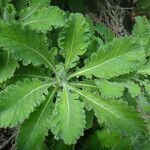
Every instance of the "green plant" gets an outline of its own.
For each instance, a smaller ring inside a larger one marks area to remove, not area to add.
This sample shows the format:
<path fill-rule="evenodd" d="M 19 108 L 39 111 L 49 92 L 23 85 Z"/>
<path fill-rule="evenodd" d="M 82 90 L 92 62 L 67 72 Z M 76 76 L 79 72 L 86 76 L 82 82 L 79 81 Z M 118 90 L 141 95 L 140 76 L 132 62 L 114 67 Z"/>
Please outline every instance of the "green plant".
<path fill-rule="evenodd" d="M 148 114 L 150 105 L 149 102 L 150 89 L 149 78 L 149 61 L 150 51 L 149 47 L 150 31 L 150 26 L 146 18 L 138 17 L 133 31 L 133 35 L 124 37 L 116 38 L 106 44 L 102 44 L 93 52 L 89 49 L 95 47 L 95 43 L 92 42 L 93 39 L 100 39 L 94 33 L 92 24 L 89 24 L 86 18 L 79 13 L 66 15 L 63 11 L 56 7 L 49 6 L 49 0 L 40 1 L 32 0 L 28 3 L 25 3 L 24 8 L 16 12 L 14 18 L 11 12 L 7 13 L 7 18 L 2 17 L 0 21 L 0 44 L 1 48 L 0 55 L 1 60 L 0 73 L 0 81 L 2 90 L 0 93 L 0 127 L 15 127 L 19 124 L 19 130 L 16 142 L 18 150 L 23 150 L 44 149 L 43 143 L 50 129 L 53 134 L 55 139 L 62 139 L 65 144 L 75 144 L 80 137 L 84 134 L 84 130 L 89 126 L 86 122 L 86 114 L 92 109 L 100 125 L 109 130 L 115 132 L 115 136 L 128 135 L 132 137 L 146 133 L 146 124 L 137 109 L 137 105 Z M 56 41 L 58 33 L 58 45 Z M 17 20 L 15 16 L 20 16 Z M 140 101 L 140 97 L 144 102 Z M 148 104 L 145 106 L 145 101 Z M 91 120 L 89 122 L 92 126 Z M 128 96 L 130 92 L 131 96 Z"/>
<path fill-rule="evenodd" d="M 137 3 L 137 7 L 142 10 L 145 11 L 147 11 L 148 12 L 150 8 L 150 1 L 148 0 L 138 0 Z"/>

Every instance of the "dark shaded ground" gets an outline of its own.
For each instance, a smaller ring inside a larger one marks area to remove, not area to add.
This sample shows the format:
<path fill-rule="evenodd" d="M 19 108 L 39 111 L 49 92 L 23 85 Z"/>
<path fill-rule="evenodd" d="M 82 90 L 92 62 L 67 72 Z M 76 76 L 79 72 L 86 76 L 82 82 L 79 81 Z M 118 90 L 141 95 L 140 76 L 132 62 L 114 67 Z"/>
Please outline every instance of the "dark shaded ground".
<path fill-rule="evenodd" d="M 9 129 L 11 128 L 3 129 L 4 128 L 0 129 L 0 150 L 10 150 L 13 144 L 14 144 L 15 136 L 16 136 L 14 132 L 15 132 L 15 129 Z"/>

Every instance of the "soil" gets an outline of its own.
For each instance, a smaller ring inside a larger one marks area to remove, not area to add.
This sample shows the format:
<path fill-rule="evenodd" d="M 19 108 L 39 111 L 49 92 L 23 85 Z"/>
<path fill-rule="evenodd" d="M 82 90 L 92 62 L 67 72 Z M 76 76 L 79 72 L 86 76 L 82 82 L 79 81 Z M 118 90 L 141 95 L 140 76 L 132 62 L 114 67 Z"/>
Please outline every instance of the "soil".
<path fill-rule="evenodd" d="M 7 128 L 5 129 L 1 128 L 0 131 L 0 150 L 11 150 L 12 146 L 13 144 L 14 146 L 15 133 L 15 129 L 13 128 Z"/>

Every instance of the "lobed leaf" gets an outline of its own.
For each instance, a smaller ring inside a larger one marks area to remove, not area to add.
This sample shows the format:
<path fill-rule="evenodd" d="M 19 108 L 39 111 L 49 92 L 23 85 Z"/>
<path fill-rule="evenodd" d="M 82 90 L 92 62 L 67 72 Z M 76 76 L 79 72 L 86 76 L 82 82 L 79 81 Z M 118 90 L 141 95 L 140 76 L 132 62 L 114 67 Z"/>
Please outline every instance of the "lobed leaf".
<path fill-rule="evenodd" d="M 27 7 L 21 10 L 20 15 L 20 20 L 25 20 L 29 18 L 37 12 L 38 10 L 44 8 L 42 7 L 47 7 L 49 5 L 50 1 L 51 0 L 28 0 L 29 4 L 29 7 Z"/>
<path fill-rule="evenodd" d="M 136 98 L 135 97 L 140 95 L 141 93 L 141 89 L 138 84 L 137 84 L 132 81 L 128 81 L 124 84 L 125 86 L 128 90 L 128 91 L 131 95 L 132 98 Z"/>
<path fill-rule="evenodd" d="M 146 17 L 143 17 L 139 16 L 135 18 L 136 23 L 135 23 L 132 33 L 135 37 L 140 38 L 138 39 L 146 38 L 150 37 L 150 25 Z"/>
<path fill-rule="evenodd" d="M 143 47 L 142 47 L 138 44 L 136 44 L 134 38 L 132 37 L 126 37 L 122 38 L 114 39 L 112 42 L 105 45 L 100 48 L 97 53 L 94 53 L 89 61 L 81 68 L 71 75 L 70 74 L 70 78 L 83 75 L 90 78 L 93 76 L 100 78 L 110 79 L 110 78 L 129 73 L 137 70 L 145 61 L 145 55 Z"/>
<path fill-rule="evenodd" d="M 136 23 L 135 23 L 132 33 L 137 39 L 137 42 L 141 43 L 144 47 L 145 48 L 145 52 L 147 56 L 150 56 L 150 24 L 147 18 L 145 17 L 143 17 L 139 16 L 135 18 Z"/>
<path fill-rule="evenodd" d="M 51 78 L 50 79 L 50 75 L 46 73 L 45 68 L 39 67 L 35 67 L 30 65 L 28 66 L 21 66 L 17 71 L 16 69 L 15 76 L 17 79 L 18 81 L 18 79 L 21 80 L 25 78 L 37 78 L 41 80 L 50 81 L 54 80 Z"/>
<path fill-rule="evenodd" d="M 107 97 L 110 98 L 118 98 L 122 96 L 123 96 L 125 89 L 126 87 L 128 90 L 128 91 L 133 99 L 134 97 L 135 99 L 135 97 L 140 95 L 141 93 L 141 89 L 138 84 L 134 83 L 135 82 L 128 80 L 130 81 L 123 82 L 119 83 L 121 82 L 114 82 L 116 81 L 111 82 L 106 80 L 96 80 L 95 82 L 100 91 L 102 95 L 103 96 L 107 98 Z"/>
<path fill-rule="evenodd" d="M 80 81 L 74 82 L 72 82 L 69 84 L 79 88 L 90 89 L 94 89 L 95 90 L 99 88 L 95 85 L 94 81 L 90 80 L 84 80 L 86 81 L 82 81 L 78 82 Z"/>
<path fill-rule="evenodd" d="M 38 34 L 34 32 L 33 33 L 29 30 L 25 29 L 23 30 L 20 25 L 16 24 L 10 25 L 0 20 L 0 31 L 1 29 L 0 38 L 0 46 L 3 46 L 3 49 L 13 53 L 13 57 L 14 57 L 18 60 L 23 60 L 23 64 L 26 65 L 30 64 L 31 63 L 36 66 L 39 65 L 43 64 L 48 67 L 55 71 L 55 69 L 53 65 L 53 58 L 51 58 L 51 56 L 49 52 L 47 42 L 46 35 L 40 34 Z"/>
<path fill-rule="evenodd" d="M 87 23 L 85 18 L 80 14 L 76 13 L 77 14 L 71 14 L 67 22 L 66 28 L 61 32 L 58 42 L 59 42 L 59 47 L 64 51 L 65 63 L 65 67 L 67 71 L 69 69 L 76 65 L 75 61 L 79 60 L 79 57 L 77 56 L 84 54 L 86 51 L 88 47 L 89 43 L 89 36 L 90 38 L 89 31 L 89 24 Z"/>
<path fill-rule="evenodd" d="M 113 31 L 108 27 L 104 24 L 102 23 L 97 23 L 95 26 L 95 31 L 99 33 L 103 39 L 104 39 L 105 43 L 111 42 L 115 36 L 114 35 Z"/>
<path fill-rule="evenodd" d="M 52 88 L 46 99 L 30 116 L 22 125 L 20 129 L 19 136 L 18 134 L 17 141 L 17 149 L 20 150 L 32 150 L 37 148 L 37 146 L 41 145 L 41 147 L 43 143 L 45 138 L 48 134 L 48 130 L 50 127 L 51 121 L 50 123 L 50 118 L 52 114 L 53 108 L 53 99 L 57 90 L 55 87 L 53 90 Z"/>
<path fill-rule="evenodd" d="M 48 94 L 48 93 L 47 89 L 54 84 L 54 82 L 48 83 L 43 82 L 37 79 L 30 80 L 28 79 L 23 80 L 25 81 L 19 82 L 21 81 L 18 82 L 14 85 L 7 86 L 1 93 L 0 91 L 0 121 L 0 127 L 13 127 L 17 125 L 18 123 L 22 123 L 27 117 L 28 119 L 29 114 L 34 111 L 34 108 L 38 106 L 45 100 L 45 96 L 43 95 Z"/>
<path fill-rule="evenodd" d="M 53 134 L 54 134 L 56 139 L 61 138 L 59 139 L 63 139 L 65 144 L 75 144 L 80 136 L 83 135 L 83 131 L 85 127 L 85 113 L 83 108 L 84 106 L 82 105 L 84 104 L 79 101 L 77 101 L 75 96 L 71 93 L 70 92 L 68 88 L 64 84 L 63 90 L 59 95 L 60 98 L 57 100 L 51 121 L 52 122 L 52 126 L 51 130 Z"/>
<path fill-rule="evenodd" d="M 14 5 L 13 6 L 10 2 L 9 4 L 9 1 L 6 0 L 5 2 L 1 0 L 0 7 L 1 11 L 0 9 L 0 14 L 3 20 L 4 20 L 8 21 L 15 20 L 16 12 Z"/>
<path fill-rule="evenodd" d="M 0 83 L 4 82 L 5 81 L 13 76 L 16 69 L 19 65 L 18 64 L 14 58 L 12 58 L 12 54 L 10 52 L 2 51 L 4 52 L 0 52 Z"/>
<path fill-rule="evenodd" d="M 137 133 L 137 132 L 146 131 L 145 123 L 144 123 L 143 119 L 140 118 L 139 113 L 134 110 L 133 108 L 128 106 L 127 103 L 121 100 L 109 100 L 101 98 L 101 97 L 91 93 L 89 93 L 85 91 L 73 88 L 74 91 L 78 93 L 81 97 L 83 99 L 84 103 L 88 103 L 93 109 L 97 118 L 98 118 L 99 123 L 103 123 L 104 122 L 108 128 L 109 128 L 112 130 L 118 130 L 122 132 L 124 132 L 131 135 Z"/>
<path fill-rule="evenodd" d="M 113 98 L 117 98 L 122 96 L 125 89 L 123 84 L 115 82 L 110 82 L 106 80 L 96 80 L 95 82 L 98 88 L 100 89 L 102 96 L 107 97 Z"/>
<path fill-rule="evenodd" d="M 32 15 L 27 19 L 22 21 L 21 23 L 25 26 L 27 25 L 28 26 L 33 30 L 39 31 L 45 33 L 49 30 L 52 30 L 52 27 L 56 28 L 61 27 L 65 25 L 65 13 L 57 7 L 55 6 L 56 7 L 52 6 L 51 6 L 49 7 L 44 7 L 44 8 L 40 10 L 36 10 L 38 11 Z"/>
<path fill-rule="evenodd" d="M 148 61 L 143 67 L 138 70 L 138 73 L 144 75 L 150 75 L 150 61 Z"/>
<path fill-rule="evenodd" d="M 131 139 L 129 139 L 129 138 L 125 136 L 123 138 L 123 136 L 121 137 L 119 133 L 114 131 L 111 131 L 103 129 L 104 130 L 98 130 L 91 135 L 89 139 L 85 142 L 83 147 L 82 150 L 90 150 L 88 149 L 97 150 L 106 149 L 107 147 L 107 149 L 124 150 L 128 150 L 132 148 L 131 145 Z"/>

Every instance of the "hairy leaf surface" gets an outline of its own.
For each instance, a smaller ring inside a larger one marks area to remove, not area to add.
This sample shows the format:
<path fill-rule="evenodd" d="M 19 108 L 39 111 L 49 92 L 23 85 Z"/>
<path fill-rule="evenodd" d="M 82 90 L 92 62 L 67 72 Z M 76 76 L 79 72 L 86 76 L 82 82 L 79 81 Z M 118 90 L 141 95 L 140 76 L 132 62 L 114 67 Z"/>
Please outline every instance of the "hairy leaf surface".
<path fill-rule="evenodd" d="M 107 149 L 124 150 L 131 149 L 131 140 L 127 137 L 126 136 L 122 137 L 121 137 L 119 133 L 114 131 L 111 132 L 107 130 L 102 129 L 104 130 L 98 130 L 91 135 L 89 139 L 85 142 L 83 147 L 82 150 L 90 150 L 88 149 L 97 150 L 106 149 L 107 147 Z"/>
<path fill-rule="evenodd" d="M 65 144 L 72 144 L 76 143 L 77 139 L 82 135 L 83 135 L 83 130 L 85 127 L 85 113 L 83 108 L 83 104 L 79 101 L 77 101 L 75 95 L 71 94 L 66 86 L 65 84 L 61 93 L 59 93 L 60 98 L 57 101 L 55 105 L 55 110 L 54 110 L 51 122 L 52 122 L 52 131 L 55 136 L 55 138 L 59 138 L 63 139 Z"/>
<path fill-rule="evenodd" d="M 22 23 L 24 26 L 27 25 L 33 30 L 40 31 L 45 33 L 49 30 L 52 30 L 52 27 L 55 27 L 56 28 L 64 26 L 65 22 L 65 13 L 57 7 L 56 7 L 50 6 L 52 7 L 46 7 L 48 8 L 44 7 L 43 9 L 39 10 L 33 15 L 32 15 L 27 19 L 22 21 Z"/>
<path fill-rule="evenodd" d="M 125 88 L 127 88 L 129 93 L 130 93 L 131 97 L 133 97 L 133 98 L 140 95 L 141 93 L 141 89 L 137 83 L 136 85 L 133 81 L 119 82 L 112 82 L 105 80 L 96 80 L 95 82 L 98 88 L 99 88 L 102 95 L 102 96 L 112 98 L 118 98 L 122 96 L 123 96 L 123 94 L 125 90 Z"/>
<path fill-rule="evenodd" d="M 27 65 L 28 64 L 32 63 L 34 65 L 38 65 L 45 64 L 45 66 L 49 66 L 51 69 L 55 70 L 55 67 L 54 69 L 53 64 L 51 56 L 48 50 L 46 35 L 41 34 L 33 33 L 29 30 L 23 30 L 20 25 L 15 25 L 17 24 L 10 25 L 6 23 L 4 23 L 1 19 L 0 21 L 0 31 L 1 29 L 0 38 L 0 46 L 3 46 L 3 49 L 11 52 L 12 51 L 14 57 L 18 60 L 23 60 L 23 64 Z"/>
<path fill-rule="evenodd" d="M 145 55 L 144 50 L 140 45 L 136 44 L 134 38 L 130 37 L 125 37 L 123 38 L 115 39 L 110 43 L 103 46 L 99 49 L 97 53 L 94 53 L 89 61 L 89 62 L 86 63 L 85 66 L 78 70 L 73 74 L 69 77 L 72 77 L 84 75 L 87 77 L 91 77 L 92 75 L 97 77 L 102 78 L 110 79 L 110 78 L 125 74 L 135 71 L 138 68 L 145 62 Z"/>
<path fill-rule="evenodd" d="M 146 75 L 150 75 L 150 61 L 148 62 L 147 62 L 145 66 L 144 66 L 140 69 L 138 71 L 139 74 Z"/>
<path fill-rule="evenodd" d="M 127 81 L 125 84 L 125 87 L 129 90 L 127 91 L 131 94 L 131 98 L 132 96 L 133 98 L 140 95 L 141 93 L 141 89 L 138 84 L 135 84 L 135 83 L 131 81 Z"/>
<path fill-rule="evenodd" d="M 78 14 L 71 14 L 69 18 L 66 26 L 60 35 L 59 40 L 59 47 L 64 51 L 65 55 L 65 66 L 67 70 L 75 65 L 74 62 L 78 60 L 79 60 L 78 56 L 84 54 L 87 49 L 87 48 L 89 44 L 89 26 L 85 19 L 82 15 L 77 13 Z"/>
<path fill-rule="evenodd" d="M 22 67 L 17 70 L 16 69 L 15 76 L 18 76 L 16 77 L 20 79 L 27 78 L 38 78 L 42 80 L 47 80 L 45 81 L 50 80 L 52 80 L 52 78 L 50 78 L 50 76 L 46 73 L 45 68 L 40 67 L 28 66 L 22 66 Z"/>
<path fill-rule="evenodd" d="M 141 44 L 144 45 L 145 51 L 147 56 L 150 56 L 150 24 L 146 17 L 143 17 L 139 16 L 135 18 L 136 20 L 136 22 L 133 29 L 132 34 L 137 38 L 137 42 L 143 43 Z"/>
<path fill-rule="evenodd" d="M 101 98 L 101 97 L 91 93 L 88 93 L 88 92 L 72 88 L 75 91 L 82 96 L 81 97 L 85 103 L 88 103 L 93 109 L 98 119 L 99 123 L 105 122 L 106 126 L 113 130 L 116 129 L 123 132 L 127 132 L 129 134 L 134 134 L 139 131 L 145 131 L 145 124 L 143 120 L 139 117 L 139 113 L 134 110 L 133 108 L 128 106 L 126 102 L 124 102 L 121 100 L 109 100 Z"/>
<path fill-rule="evenodd" d="M 47 7 L 50 2 L 50 0 L 29 0 L 29 7 L 26 8 L 21 10 L 20 15 L 21 19 L 20 17 L 20 20 L 26 20 L 36 13 L 38 10 L 44 8 L 42 7 Z"/>
<path fill-rule="evenodd" d="M 139 40 L 143 40 L 141 39 L 144 38 L 150 37 L 150 25 L 146 17 L 143 17 L 139 16 L 137 17 L 136 18 L 136 24 L 134 26 L 132 33 L 133 35 L 139 38 Z"/>
<path fill-rule="evenodd" d="M 10 52 L 2 51 L 4 52 L 0 52 L 0 82 L 1 84 L 4 80 L 5 81 L 13 76 L 15 71 L 18 66 L 18 64 L 14 58 L 12 58 L 12 54 Z"/>
<path fill-rule="evenodd" d="M 20 132 L 17 139 L 17 146 L 18 150 L 31 150 L 36 149 L 36 147 L 43 144 L 46 135 L 47 137 L 48 133 L 48 129 L 50 128 L 51 121 L 50 123 L 50 118 L 52 114 L 53 108 L 53 97 L 55 96 L 56 88 L 55 89 L 51 89 L 51 90 L 46 99 L 31 115 L 23 124 L 20 129 Z"/>
<path fill-rule="evenodd" d="M 42 103 L 45 99 L 45 98 L 44 94 L 48 94 L 48 93 L 47 89 L 52 85 L 55 83 L 46 83 L 41 81 L 37 79 L 30 80 L 28 79 L 23 80 L 25 81 L 20 82 L 20 81 L 15 84 L 16 85 L 11 85 L 7 87 L 0 93 L 0 121 L 0 127 L 12 127 L 20 123 L 27 118 L 28 118 L 29 114 L 35 110 L 33 109 Z"/>
<path fill-rule="evenodd" d="M 98 88 L 100 89 L 102 96 L 107 97 L 113 98 L 117 98 L 122 96 L 124 91 L 124 85 L 120 83 L 114 82 L 110 82 L 106 80 L 96 80 L 95 82 Z"/>

